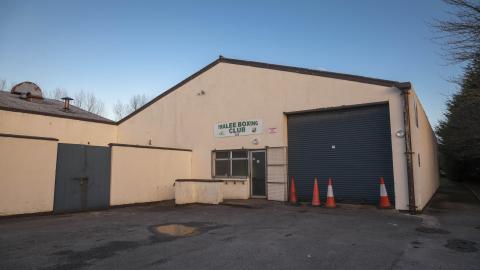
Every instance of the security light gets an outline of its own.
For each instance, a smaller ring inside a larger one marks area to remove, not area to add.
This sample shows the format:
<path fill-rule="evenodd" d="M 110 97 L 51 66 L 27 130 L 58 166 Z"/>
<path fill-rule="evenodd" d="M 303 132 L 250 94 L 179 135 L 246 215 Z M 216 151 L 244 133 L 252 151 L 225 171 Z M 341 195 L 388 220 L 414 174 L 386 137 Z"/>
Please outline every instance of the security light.
<path fill-rule="evenodd" d="M 402 129 L 401 129 L 397 131 L 396 134 L 397 137 L 401 138 L 405 136 L 405 131 Z"/>

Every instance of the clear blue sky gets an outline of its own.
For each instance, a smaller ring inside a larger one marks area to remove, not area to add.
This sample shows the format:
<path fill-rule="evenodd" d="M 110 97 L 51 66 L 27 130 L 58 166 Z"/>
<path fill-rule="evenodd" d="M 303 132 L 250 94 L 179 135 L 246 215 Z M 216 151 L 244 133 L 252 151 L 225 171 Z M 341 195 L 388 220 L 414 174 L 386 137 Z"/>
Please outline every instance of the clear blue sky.
<path fill-rule="evenodd" d="M 412 81 L 433 125 L 443 114 L 445 100 L 457 87 L 446 80 L 462 73 L 460 67 L 446 65 L 438 45 L 433 42 L 434 32 L 429 25 L 435 18 L 446 18 L 448 7 L 439 0 L 407 1 L 187 1 L 0 1 L 0 79 L 6 79 L 8 84 L 29 80 L 38 83 L 43 90 L 51 90 L 60 86 L 71 93 L 80 90 L 95 92 L 107 105 L 108 114 L 112 117 L 111 105 L 117 100 L 127 101 L 132 94 L 141 93 L 154 97 L 217 58 L 221 54 L 228 57 L 298 66 L 403 81 Z"/>

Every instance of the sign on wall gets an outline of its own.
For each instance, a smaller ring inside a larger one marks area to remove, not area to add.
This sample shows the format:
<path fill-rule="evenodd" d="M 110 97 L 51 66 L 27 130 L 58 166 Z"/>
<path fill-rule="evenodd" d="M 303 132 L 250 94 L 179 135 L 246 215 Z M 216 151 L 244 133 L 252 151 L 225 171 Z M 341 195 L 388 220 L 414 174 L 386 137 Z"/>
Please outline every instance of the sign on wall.
<path fill-rule="evenodd" d="M 214 125 L 214 133 L 215 137 L 222 137 L 239 136 L 259 134 L 263 132 L 262 120 L 256 119 L 252 119 L 254 120 L 249 120 L 230 122 L 218 123 Z"/>

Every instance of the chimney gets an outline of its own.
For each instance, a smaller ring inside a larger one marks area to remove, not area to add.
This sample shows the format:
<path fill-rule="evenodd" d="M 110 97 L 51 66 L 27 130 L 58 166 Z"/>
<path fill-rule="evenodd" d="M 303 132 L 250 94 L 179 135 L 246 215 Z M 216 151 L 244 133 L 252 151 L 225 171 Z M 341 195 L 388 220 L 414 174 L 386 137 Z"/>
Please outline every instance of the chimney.
<path fill-rule="evenodd" d="M 70 110 L 70 101 L 74 99 L 73 98 L 67 97 L 62 97 L 64 98 L 60 98 L 64 101 L 64 106 L 63 110 L 68 111 L 66 110 Z"/>

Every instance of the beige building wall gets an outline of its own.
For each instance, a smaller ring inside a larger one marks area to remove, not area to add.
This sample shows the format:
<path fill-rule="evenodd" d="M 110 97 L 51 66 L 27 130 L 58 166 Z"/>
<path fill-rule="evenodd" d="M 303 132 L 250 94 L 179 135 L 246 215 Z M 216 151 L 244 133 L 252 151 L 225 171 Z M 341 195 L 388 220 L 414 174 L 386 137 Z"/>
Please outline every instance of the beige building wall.
<path fill-rule="evenodd" d="M 86 144 L 101 146 L 105 146 L 116 141 L 116 130 L 117 126 L 113 125 L 72 119 L 48 116 L 27 113 L 15 112 L 0 110 L 0 133 L 34 136 L 58 138 L 60 143 L 82 144 Z"/>
<path fill-rule="evenodd" d="M 399 90 L 395 88 L 316 76 L 237 65 L 222 62 L 177 89 L 118 126 L 118 143 L 125 143 L 146 145 L 150 141 L 155 145 L 193 149 L 191 177 L 196 178 L 211 178 L 211 150 L 218 149 L 261 148 L 287 145 L 287 119 L 284 112 L 378 102 L 389 102 L 390 113 L 396 202 L 397 209 L 407 209 L 408 202 L 407 183 L 407 176 L 404 139 L 394 136 L 397 130 L 404 129 L 402 97 Z M 261 119 L 263 123 L 263 133 L 255 136 L 244 136 L 221 138 L 216 138 L 213 133 L 214 124 L 227 121 L 249 120 L 250 119 Z M 268 128 L 276 128 L 278 132 L 273 134 L 268 133 Z M 251 144 L 254 137 L 260 141 L 258 145 Z"/>
<path fill-rule="evenodd" d="M 424 110 L 415 92 L 412 89 L 410 96 L 410 114 L 412 143 L 413 159 L 413 167 L 415 186 L 415 194 L 417 210 L 422 210 L 439 187 L 439 173 L 437 149 L 437 139 Z"/>
<path fill-rule="evenodd" d="M 150 202 L 174 199 L 174 184 L 176 179 L 180 179 L 191 178 L 191 158 L 192 152 L 188 151 L 166 150 L 162 149 L 116 146 L 112 146 L 111 159 L 111 180 L 110 205 L 117 205 Z"/>
<path fill-rule="evenodd" d="M 6 137 L 0 136 L 0 216 L 53 211 L 56 160 L 57 152 L 57 141 Z"/>

